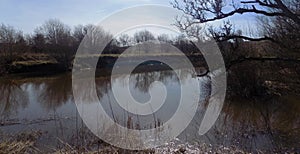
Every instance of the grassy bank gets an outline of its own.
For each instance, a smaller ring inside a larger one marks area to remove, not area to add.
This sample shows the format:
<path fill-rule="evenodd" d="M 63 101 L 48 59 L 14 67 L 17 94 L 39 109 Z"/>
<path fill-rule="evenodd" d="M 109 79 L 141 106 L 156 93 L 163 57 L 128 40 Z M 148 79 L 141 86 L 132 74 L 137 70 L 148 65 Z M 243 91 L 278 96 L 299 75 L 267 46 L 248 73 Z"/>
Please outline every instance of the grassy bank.
<path fill-rule="evenodd" d="M 72 69 L 73 63 L 73 58 L 67 60 L 63 60 L 53 56 L 46 54 L 23 54 L 16 57 L 14 61 L 10 62 L 4 62 L 0 63 L 0 74 L 4 75 L 5 74 L 33 73 L 31 74 L 39 73 L 47 75 L 47 73 L 59 73 L 69 71 Z M 142 59 L 150 59 L 154 57 L 172 58 L 180 60 L 183 55 L 181 54 L 176 55 L 167 53 L 153 53 L 149 54 L 146 53 L 142 54 L 126 54 L 122 55 L 118 54 L 102 54 L 100 55 L 96 54 L 80 55 L 77 57 L 87 62 L 87 65 L 92 59 L 97 58 L 98 62 L 97 68 L 112 68 L 117 59 L 121 56 L 123 61 L 125 60 L 128 63 L 133 60 Z M 188 57 L 195 66 L 202 66 L 206 64 L 202 56 L 198 54 L 188 55 Z M 173 63 L 181 63 L 176 61 Z M 83 66 L 86 67 L 88 66 Z"/>
<path fill-rule="evenodd" d="M 74 145 L 70 144 L 59 139 L 56 140 L 60 143 L 59 146 L 51 148 L 46 150 L 47 152 L 44 151 L 45 149 L 40 148 L 39 139 L 43 134 L 42 132 L 38 131 L 34 131 L 30 132 L 26 132 L 11 136 L 7 135 L 1 135 L 0 149 L 0 153 L 45 153 L 63 154 L 68 153 L 112 153 L 116 154 L 121 153 L 146 154 L 153 153 L 161 154 L 159 153 L 172 153 L 176 154 L 185 153 L 219 153 L 230 154 L 235 153 L 244 154 L 249 153 L 234 147 L 215 146 L 204 144 L 191 144 L 186 143 L 184 144 L 178 142 L 180 141 L 175 140 L 160 147 L 155 148 L 141 151 L 131 151 L 118 148 L 109 145 L 105 143 L 100 141 L 96 137 L 92 138 L 89 138 L 89 143 L 95 142 L 94 144 L 82 145 L 83 146 Z M 262 151 L 258 151 L 256 152 L 262 153 Z"/>

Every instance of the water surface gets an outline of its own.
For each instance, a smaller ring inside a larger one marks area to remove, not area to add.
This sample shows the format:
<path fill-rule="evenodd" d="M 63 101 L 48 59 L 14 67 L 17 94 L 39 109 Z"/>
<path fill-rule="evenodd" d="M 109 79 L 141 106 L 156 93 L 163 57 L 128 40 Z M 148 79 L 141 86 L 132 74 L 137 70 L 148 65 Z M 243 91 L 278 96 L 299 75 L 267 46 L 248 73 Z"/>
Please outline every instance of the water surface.
<path fill-rule="evenodd" d="M 296 96 L 288 96 L 268 98 L 261 100 L 248 100 L 240 98 L 231 98 L 226 100 L 222 112 L 213 128 L 206 134 L 202 136 L 198 135 L 198 129 L 207 106 L 207 101 L 210 94 L 210 81 L 208 77 L 196 77 L 187 70 L 176 70 L 182 75 L 177 77 L 175 71 L 159 71 L 139 73 L 132 74 L 130 78 L 130 90 L 134 98 L 140 102 L 146 102 L 151 98 L 148 92 L 150 84 L 156 81 L 163 82 L 168 92 L 166 101 L 162 108 L 153 114 L 144 116 L 135 115 L 127 112 L 117 105 L 111 90 L 111 85 L 114 81 L 118 86 L 122 86 L 124 75 L 114 76 L 112 79 L 104 76 L 96 78 L 97 92 L 99 98 L 106 111 L 112 119 L 120 124 L 129 128 L 138 129 L 146 129 L 158 127 L 164 124 L 172 115 L 176 111 L 180 98 L 180 86 L 179 79 L 183 80 L 182 84 L 187 84 L 192 80 L 198 80 L 200 85 L 200 100 L 197 105 L 198 107 L 196 115 L 189 126 L 179 137 L 182 142 L 199 143 L 203 142 L 214 145 L 235 145 L 241 148 L 249 151 L 253 151 L 257 149 L 268 150 L 281 147 L 292 148 L 299 148 L 300 142 L 300 98 Z M 0 128 L 0 132 L 4 134 L 15 134 L 26 131 L 39 130 L 46 134 L 40 138 L 39 144 L 44 145 L 45 148 L 54 147 L 59 143 L 58 139 L 68 142 L 83 142 L 82 136 L 82 132 L 89 132 L 78 115 L 74 101 L 72 97 L 72 86 L 71 75 L 67 73 L 48 77 L 22 78 L 18 76 L 0 79 L 0 120 L 1 124 Z"/>

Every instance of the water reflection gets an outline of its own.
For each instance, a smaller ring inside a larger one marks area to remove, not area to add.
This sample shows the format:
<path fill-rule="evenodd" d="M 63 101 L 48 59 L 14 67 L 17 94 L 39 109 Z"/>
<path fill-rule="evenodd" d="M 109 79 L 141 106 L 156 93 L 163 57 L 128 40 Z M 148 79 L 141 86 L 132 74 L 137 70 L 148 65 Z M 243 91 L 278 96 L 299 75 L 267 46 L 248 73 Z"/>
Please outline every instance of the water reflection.
<path fill-rule="evenodd" d="M 262 149 L 266 150 L 282 148 L 282 147 L 289 148 L 293 148 L 298 146 L 300 142 L 299 138 L 300 136 L 300 113 L 299 102 L 300 98 L 296 96 L 286 96 L 284 97 L 270 98 L 263 100 L 247 100 L 239 98 L 231 98 L 226 101 L 221 114 L 213 129 L 210 130 L 206 135 L 201 137 L 196 134 L 190 136 L 187 140 L 191 141 L 196 140 L 201 140 L 205 142 L 230 146 L 231 145 L 237 145 L 249 151 L 255 151 L 258 149 Z M 187 129 L 186 133 L 195 131 L 199 125 L 194 125 Z M 194 119 L 195 123 L 201 122 L 201 119 Z"/>
<path fill-rule="evenodd" d="M 134 78 L 130 78 L 134 80 L 135 80 L 135 84 L 134 88 L 138 89 L 143 92 L 148 92 L 150 85 L 155 81 L 160 81 L 164 83 L 166 83 L 168 81 L 178 82 L 178 78 L 176 78 L 176 74 L 175 74 L 171 71 L 165 71 L 160 73 L 156 72 L 146 72 L 148 73 L 138 74 L 134 75 Z"/>
<path fill-rule="evenodd" d="M 49 80 L 45 82 L 41 85 L 41 90 L 39 96 L 36 96 L 39 98 L 39 102 L 46 108 L 48 109 L 52 109 L 57 108 L 61 106 L 65 103 L 67 103 L 70 98 L 71 100 L 72 88 L 72 83 L 70 78 L 69 75 L 61 75 L 51 80 Z"/>
<path fill-rule="evenodd" d="M 124 75 L 113 77 L 111 82 L 106 78 L 100 78 L 96 79 L 97 89 L 97 93 L 100 99 L 101 104 L 106 111 L 109 116 L 116 122 L 120 124 L 125 127 L 137 129 L 147 129 L 156 128 L 160 126 L 169 119 L 170 119 L 176 110 L 180 99 L 180 85 L 179 80 L 174 71 L 164 71 L 160 72 L 148 72 L 142 73 L 132 74 L 130 78 L 130 90 L 134 98 L 138 101 L 142 103 L 147 102 L 150 98 L 148 91 L 151 85 L 155 81 L 160 81 L 166 86 L 168 93 L 165 104 L 161 108 L 161 109 L 154 114 L 144 116 L 142 115 L 137 115 L 130 113 L 126 111 L 121 107 L 120 107 L 115 99 L 110 87 L 112 82 L 117 86 L 121 87 L 125 87 Z M 187 82 L 193 77 L 186 74 L 190 74 L 190 70 L 178 70 L 183 82 Z M 90 92 L 83 91 L 82 97 L 83 96 Z M 84 89 L 82 84 L 82 86 L 77 86 Z"/>
<path fill-rule="evenodd" d="M 200 81 L 201 93 L 201 99 L 199 103 L 198 110 L 190 126 L 181 134 L 180 138 L 189 141 L 207 142 L 212 144 L 237 145 L 250 151 L 257 149 L 255 148 L 267 149 L 276 148 L 281 146 L 288 147 L 294 147 L 300 145 L 300 98 L 296 96 L 289 96 L 266 98 L 263 100 L 247 100 L 239 98 L 227 98 L 221 114 L 216 124 L 206 135 L 202 136 L 197 135 L 198 129 L 207 106 L 207 100 L 210 93 L 210 80 L 206 77 L 201 77 L 196 79 Z M 53 109 L 58 118 L 65 117 L 77 117 L 77 119 L 64 119 L 59 122 L 58 129 L 67 129 L 71 136 L 78 135 L 78 130 L 84 128 L 82 124 L 78 124 L 79 119 L 72 96 L 71 74 L 64 74 L 46 78 L 33 78 L 21 79 L 13 78 L 0 80 L 0 113 L 1 121 L 6 121 L 12 119 L 27 119 L 34 120 L 53 115 Z M 162 126 L 173 114 L 177 107 L 180 96 L 180 92 L 179 78 L 183 79 L 183 84 L 188 83 L 190 79 L 195 77 L 189 75 L 191 70 L 178 70 L 180 75 L 178 78 L 174 71 L 162 71 L 139 73 L 133 74 L 130 78 L 130 89 L 134 98 L 140 102 L 144 102 L 148 101 L 150 97 L 148 91 L 153 81 L 160 81 L 165 84 L 168 92 L 167 101 L 155 114 L 143 116 L 138 116 L 124 111 L 116 102 L 111 91 L 111 83 L 118 83 L 118 87 L 123 85 L 123 75 L 119 75 L 112 78 L 112 82 L 109 77 L 100 77 L 96 78 L 97 92 L 99 98 L 106 111 L 112 119 L 122 125 L 129 128 L 141 130 Z M 9 126 L 1 125 L 0 130 L 6 132 L 16 131 L 17 132 L 23 129 L 40 129 L 47 130 L 51 135 L 61 137 L 61 133 L 55 133 L 57 129 L 51 120 L 44 123 L 44 125 L 22 126 L 15 125 Z M 89 96 L 89 91 L 86 91 L 85 84 L 77 86 L 82 89 L 82 93 Z M 69 132 L 68 128 L 74 130 Z"/>
<path fill-rule="evenodd" d="M 22 87 L 22 84 L 14 80 L 1 80 L 0 85 L 0 111 L 1 119 L 6 118 L 13 114 L 17 114 L 18 109 L 21 108 L 25 108 L 28 104 L 28 97 L 26 93 L 24 91 L 24 87 Z"/>

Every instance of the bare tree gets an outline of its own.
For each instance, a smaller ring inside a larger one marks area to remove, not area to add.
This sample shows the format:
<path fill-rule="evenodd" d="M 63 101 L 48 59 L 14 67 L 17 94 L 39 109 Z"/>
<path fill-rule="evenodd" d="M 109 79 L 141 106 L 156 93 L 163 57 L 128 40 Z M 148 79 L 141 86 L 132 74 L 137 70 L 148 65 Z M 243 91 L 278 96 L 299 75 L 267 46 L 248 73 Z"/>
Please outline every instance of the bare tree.
<path fill-rule="evenodd" d="M 129 46 L 132 40 L 132 38 L 129 38 L 131 37 L 127 34 L 122 34 L 119 38 L 118 40 L 121 44 L 123 47 L 128 46 Z"/>
<path fill-rule="evenodd" d="M 276 48 L 268 48 L 269 52 L 274 52 L 273 50 L 284 53 L 295 51 L 298 53 L 300 46 L 299 39 L 300 41 L 300 1 L 296 0 L 239 0 L 235 1 L 215 0 L 174 0 L 173 7 L 183 12 L 185 15 L 181 17 L 177 17 L 176 24 L 177 27 L 188 35 L 197 35 L 197 31 L 193 31 L 193 27 L 203 23 L 209 23 L 213 21 L 228 19 L 230 17 L 239 14 L 253 13 L 259 16 L 260 24 L 258 28 L 262 29 L 260 37 L 245 35 L 240 31 L 235 31 L 234 26 L 229 21 L 225 21 L 221 27 L 209 27 L 208 30 L 210 35 L 219 42 L 227 42 L 218 44 L 224 47 L 222 52 L 230 58 L 227 68 L 234 64 L 249 60 L 274 61 L 280 60 L 283 61 L 289 60 L 290 61 L 298 61 L 291 57 L 282 58 L 282 57 L 271 58 L 257 57 L 250 57 L 247 55 L 241 55 L 236 51 L 242 51 L 236 49 L 244 40 L 253 41 L 262 41 L 260 45 L 269 43 L 269 47 L 273 46 Z M 243 50 L 247 50 L 246 44 L 249 48 L 249 43 L 244 43 Z"/>
<path fill-rule="evenodd" d="M 137 43 L 137 44 L 149 41 L 151 41 L 155 40 L 155 37 L 150 31 L 146 30 L 142 30 L 144 31 L 139 31 L 135 33 L 133 38 L 135 43 Z M 150 46 L 151 47 L 150 43 L 146 43 L 142 45 L 137 45 L 137 50 L 138 50 L 140 54 L 142 53 L 146 53 L 144 52 L 149 51 Z"/>
<path fill-rule="evenodd" d="M 40 31 L 44 34 L 48 42 L 48 43 L 56 45 L 61 44 L 62 44 L 66 43 L 67 39 L 71 36 L 71 31 L 70 27 L 66 25 L 57 19 L 51 19 L 47 21 L 40 27 L 39 26 Z"/>
<path fill-rule="evenodd" d="M 71 31 L 70 27 L 66 25 L 57 19 L 51 19 L 47 21 L 40 27 L 38 27 L 36 31 L 44 36 L 47 46 L 46 51 L 50 54 L 61 64 L 66 68 L 64 69 L 69 69 L 73 56 L 76 50 L 73 45 L 74 44 L 74 40 L 72 36 L 71 35 Z"/>
<path fill-rule="evenodd" d="M 44 34 L 43 35 L 40 31 L 36 30 L 35 31 L 35 32 L 33 36 L 31 36 L 32 46 L 33 52 L 38 53 L 44 53 L 46 49 L 45 48 L 46 40 Z"/>
<path fill-rule="evenodd" d="M 173 45 L 177 47 L 177 48 L 183 52 L 188 55 L 193 54 L 199 52 L 199 50 L 194 45 L 192 42 L 186 35 L 182 34 L 177 36 L 176 36 L 173 41 Z"/>
<path fill-rule="evenodd" d="M 12 26 L 1 24 L 0 27 L 0 55 L 4 57 L 4 61 L 6 61 L 6 63 L 11 63 L 14 59 L 14 58 L 17 53 L 18 52 L 14 50 L 17 42 L 21 43 L 22 39 L 24 40 L 22 32 L 20 31 L 15 30 Z"/>
<path fill-rule="evenodd" d="M 259 18 L 258 16 L 258 21 L 260 29 L 260 34 L 272 38 L 278 42 L 280 46 L 284 47 L 286 49 L 284 53 L 291 52 L 299 52 L 300 46 L 300 41 L 299 43 L 300 37 L 300 26 L 299 24 L 295 24 L 292 20 L 288 19 L 282 17 L 268 18 L 261 16 Z M 300 10 L 300 1 L 298 5 L 298 10 Z"/>
<path fill-rule="evenodd" d="M 144 30 L 142 31 L 136 32 L 134 35 L 134 39 L 136 43 L 140 43 L 148 41 L 155 40 L 155 36 L 149 31 L 148 30 Z"/>
<path fill-rule="evenodd" d="M 157 40 L 163 42 L 168 43 L 172 43 L 172 41 L 169 36 L 170 35 L 164 34 L 159 34 L 161 35 L 157 36 Z"/>
<path fill-rule="evenodd" d="M 107 32 L 101 27 L 93 25 L 86 25 L 87 35 L 86 35 L 84 40 L 83 41 L 82 47 L 84 47 L 87 49 L 86 54 L 94 54 L 98 53 L 99 48 L 100 49 L 104 49 L 106 44 L 108 44 L 112 41 L 113 37 L 110 33 Z"/>
<path fill-rule="evenodd" d="M 181 30 L 188 30 L 192 26 L 202 23 L 206 23 L 227 18 L 236 14 L 254 13 L 260 15 L 271 17 L 278 17 L 283 18 L 286 20 L 290 20 L 292 24 L 300 25 L 299 2 L 298 0 L 243 0 L 233 1 L 229 4 L 228 1 L 220 0 L 180 0 L 180 3 L 178 0 L 174 0 L 173 4 L 172 2 L 173 7 L 183 12 L 186 15 L 177 19 L 176 24 Z M 245 36 L 230 36 L 228 39 L 239 37 L 243 39 L 254 41 L 269 40 L 274 41 L 274 39 L 269 36 L 264 36 L 261 38 L 252 38 Z"/>
<path fill-rule="evenodd" d="M 80 43 L 83 39 L 84 37 L 87 33 L 87 26 L 79 25 L 78 25 L 74 27 L 74 30 L 72 35 L 75 39 L 76 41 Z"/>

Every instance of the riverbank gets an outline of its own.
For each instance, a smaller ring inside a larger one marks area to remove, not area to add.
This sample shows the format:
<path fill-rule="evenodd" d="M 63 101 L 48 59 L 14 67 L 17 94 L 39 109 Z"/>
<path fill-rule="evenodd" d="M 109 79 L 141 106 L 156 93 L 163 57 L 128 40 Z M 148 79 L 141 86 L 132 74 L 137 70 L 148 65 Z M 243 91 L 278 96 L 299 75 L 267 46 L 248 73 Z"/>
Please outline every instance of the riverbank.
<path fill-rule="evenodd" d="M 217 153 L 228 154 L 246 154 L 257 153 L 261 154 L 266 153 L 284 153 L 286 154 L 299 152 L 299 149 L 285 149 L 265 151 L 259 150 L 249 152 L 242 150 L 235 146 L 214 145 L 202 143 L 201 144 L 197 143 L 183 143 L 177 138 L 170 142 L 156 148 L 148 149 L 139 151 L 133 150 L 126 150 L 115 147 L 105 143 L 92 135 L 84 141 L 83 140 L 80 144 L 68 143 L 58 138 L 56 139 L 58 143 L 56 147 L 52 147 L 45 145 L 39 144 L 39 138 L 44 135 L 47 135 L 41 131 L 33 131 L 31 132 L 24 132 L 14 135 L 5 135 L 1 134 L 0 145 L 0 153 L 26 153 L 30 154 L 39 153 L 51 153 L 55 154 L 76 153 L 101 153 L 105 154 L 109 153 L 116 154 L 160 154 L 164 153 L 183 154 L 213 154 Z"/>
<path fill-rule="evenodd" d="M 41 149 L 47 145 L 42 145 L 38 143 L 40 137 L 45 134 L 40 131 L 33 131 L 31 132 L 25 132 L 15 135 L 1 135 L 0 146 L 0 153 L 41 153 L 46 150 L 48 154 L 49 153 L 61 154 L 66 153 L 112 153 L 118 154 L 119 153 L 147 154 L 152 153 L 152 154 L 171 153 L 177 154 L 184 153 L 193 154 L 191 153 L 204 154 L 222 153 L 225 154 L 248 154 L 249 152 L 244 151 L 237 148 L 233 146 L 229 147 L 221 146 L 223 145 L 215 146 L 204 144 L 195 144 L 183 143 L 176 139 L 171 142 L 165 144 L 165 145 L 155 148 L 146 150 L 138 151 L 133 151 L 121 149 L 111 146 L 101 141 L 95 137 L 93 139 L 89 139 L 91 144 L 81 146 L 70 144 L 61 140 L 62 139 L 56 138 L 59 143 L 57 147 L 53 147 L 46 149 Z M 265 153 L 262 151 L 257 151 L 257 153 Z M 293 152 L 291 151 L 283 151 L 286 153 Z"/>
<path fill-rule="evenodd" d="M 64 71 L 65 71 L 63 64 L 61 64 L 53 57 L 47 54 L 24 54 L 20 55 L 17 55 L 17 56 L 14 61 L 10 62 L 7 62 L 1 65 L 0 63 L 0 75 L 17 74 L 24 73 L 33 74 L 33 75 L 38 73 L 42 75 L 47 75 L 51 73 L 60 73 Z"/>
<path fill-rule="evenodd" d="M 19 74 L 26 74 L 34 76 L 46 76 L 50 74 L 55 74 L 65 72 L 71 72 L 73 65 L 73 60 L 62 64 L 55 58 L 49 55 L 45 54 L 25 54 L 23 55 L 19 55 L 16 60 L 8 64 L 0 64 L 0 75 Z M 114 64 L 120 55 L 118 54 L 104 54 L 100 55 L 95 55 L 83 56 L 79 57 L 81 61 L 86 61 L 83 66 L 75 66 L 78 68 L 84 68 L 88 67 L 90 61 L 95 58 L 98 60 L 97 69 L 106 69 L 111 70 Z M 140 54 L 142 55 L 131 54 L 121 55 L 124 64 L 129 65 L 134 61 L 142 59 L 142 60 L 147 59 L 155 59 L 156 56 L 162 58 L 175 60 L 174 63 L 179 64 L 181 61 L 183 55 L 160 54 Z M 202 56 L 198 54 L 190 55 L 187 56 L 191 62 L 195 67 L 201 67 L 206 66 L 206 62 Z M 147 67 L 154 70 L 165 70 L 170 68 L 165 65 L 162 65 L 162 63 L 154 61 L 149 61 L 142 64 L 141 66 Z"/>

